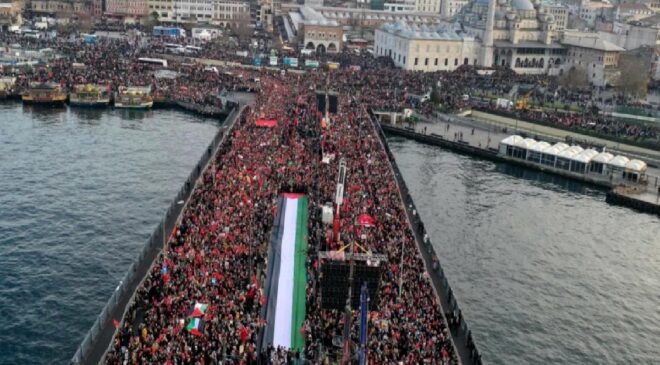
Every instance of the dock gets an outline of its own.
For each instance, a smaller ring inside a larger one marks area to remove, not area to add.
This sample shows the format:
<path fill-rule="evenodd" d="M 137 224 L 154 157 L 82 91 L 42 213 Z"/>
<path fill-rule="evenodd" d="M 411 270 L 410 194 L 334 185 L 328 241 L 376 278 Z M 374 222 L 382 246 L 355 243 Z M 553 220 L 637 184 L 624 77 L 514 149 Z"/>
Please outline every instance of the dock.
<path fill-rule="evenodd" d="M 374 116 L 380 121 L 381 128 L 387 133 L 411 139 L 426 144 L 438 146 L 457 152 L 493 161 L 513 164 L 553 174 L 610 190 L 605 201 L 609 203 L 628 207 L 644 213 L 660 214 L 660 170 L 656 167 L 648 167 L 647 184 L 627 184 L 620 179 L 612 179 L 605 176 L 596 176 L 592 174 L 581 174 L 545 166 L 499 154 L 499 142 L 515 132 L 511 129 L 488 124 L 458 116 L 445 115 L 439 118 L 421 118 L 416 122 L 399 122 L 391 123 L 393 113 L 388 111 L 373 111 Z M 544 139 L 542 135 L 533 135 L 519 131 L 518 134 L 540 140 Z M 558 140 L 549 140 L 553 142 Z"/>

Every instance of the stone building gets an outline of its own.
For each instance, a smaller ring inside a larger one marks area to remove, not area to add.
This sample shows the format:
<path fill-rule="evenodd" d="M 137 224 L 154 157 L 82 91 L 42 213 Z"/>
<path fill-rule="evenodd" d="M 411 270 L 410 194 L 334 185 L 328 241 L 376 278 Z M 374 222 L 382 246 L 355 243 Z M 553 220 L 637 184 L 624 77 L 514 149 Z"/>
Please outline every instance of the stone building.
<path fill-rule="evenodd" d="M 32 0 L 30 3 L 30 9 L 33 14 L 42 15 L 70 15 L 91 14 L 91 3 L 86 1 L 49 0 Z"/>
<path fill-rule="evenodd" d="M 16 0 L 0 0 L 0 31 L 6 31 L 10 27 L 16 25 L 20 26 L 22 23 L 22 14 L 23 2 Z"/>
<path fill-rule="evenodd" d="M 149 12 L 147 0 L 106 0 L 106 14 L 111 16 L 126 17 L 139 18 L 147 16 Z"/>
<path fill-rule="evenodd" d="M 154 12 L 158 13 L 160 21 L 169 22 L 200 24 L 198 23 L 218 25 L 225 27 L 236 27 L 238 22 L 249 20 L 249 2 L 241 0 L 182 0 L 174 2 L 173 0 L 148 0 L 149 14 Z"/>
<path fill-rule="evenodd" d="M 605 86 L 612 83 L 616 80 L 618 73 L 619 58 L 621 53 L 626 50 L 610 42 L 602 39 L 596 33 L 570 32 L 565 32 L 561 43 L 567 48 L 566 62 L 562 69 L 565 72 L 574 67 L 580 72 L 586 72 L 588 81 L 595 86 Z"/>
<path fill-rule="evenodd" d="M 555 26 L 555 17 L 545 8 L 540 0 L 475 0 L 463 8 L 456 17 L 456 22 L 466 34 L 482 41 L 478 65 L 489 67 L 496 65 L 509 67 L 519 73 L 532 74 L 539 74 L 552 73 L 551 68 L 555 68 L 562 62 L 563 48 L 558 42 L 559 34 Z"/>
<path fill-rule="evenodd" d="M 404 22 L 397 22 L 384 25 L 375 31 L 374 53 L 378 56 L 386 56 L 392 59 L 397 66 L 407 70 L 422 71 L 451 71 L 465 64 L 473 65 L 477 63 L 480 48 L 478 42 L 472 37 L 459 34 L 450 27 L 437 25 L 410 25 Z"/>

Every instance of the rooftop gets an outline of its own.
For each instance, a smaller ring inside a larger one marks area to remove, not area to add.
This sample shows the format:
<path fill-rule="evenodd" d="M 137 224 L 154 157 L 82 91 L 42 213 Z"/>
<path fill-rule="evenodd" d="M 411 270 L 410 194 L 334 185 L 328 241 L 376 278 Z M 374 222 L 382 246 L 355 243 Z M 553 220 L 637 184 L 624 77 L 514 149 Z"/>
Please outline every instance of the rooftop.
<path fill-rule="evenodd" d="M 411 39 L 434 40 L 473 40 L 474 38 L 458 33 L 455 30 L 448 26 L 438 25 L 431 25 L 423 24 L 419 25 L 415 24 L 409 24 L 403 21 L 398 21 L 398 22 L 383 24 L 379 30 L 405 38 Z"/>
<path fill-rule="evenodd" d="M 613 43 L 602 39 L 596 35 L 569 35 L 567 34 L 562 41 L 563 45 L 579 47 L 583 48 L 594 49 L 602 51 L 621 52 L 626 50 L 624 48 L 620 47 Z"/>
<path fill-rule="evenodd" d="M 337 21 L 328 19 L 322 14 L 318 11 L 308 6 L 304 6 L 299 9 L 300 14 L 302 18 L 303 24 L 308 25 L 333 26 L 337 26 L 339 25 Z"/>

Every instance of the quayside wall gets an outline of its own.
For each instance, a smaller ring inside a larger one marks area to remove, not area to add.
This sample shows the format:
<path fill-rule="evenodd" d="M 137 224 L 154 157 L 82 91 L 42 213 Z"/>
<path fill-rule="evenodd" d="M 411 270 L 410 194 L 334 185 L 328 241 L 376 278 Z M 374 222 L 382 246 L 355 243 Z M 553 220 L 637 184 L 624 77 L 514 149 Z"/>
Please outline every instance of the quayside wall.
<path fill-rule="evenodd" d="M 147 274 L 165 245 L 168 236 L 175 226 L 198 180 L 205 170 L 208 163 L 216 154 L 220 146 L 226 141 L 226 137 L 243 112 L 245 106 L 239 106 L 230 112 L 225 121 L 226 128 L 220 128 L 180 189 L 164 216 L 147 241 L 142 250 L 118 285 L 107 303 L 84 338 L 70 362 L 71 365 L 86 364 L 98 364 L 104 357 L 111 343 L 116 331 L 114 320 L 122 322 L 126 312 L 133 300 L 135 293 L 144 280 Z"/>
<path fill-rule="evenodd" d="M 461 309 L 445 274 L 438 256 L 427 233 L 426 229 L 407 187 L 404 179 L 388 146 L 384 132 L 373 111 L 369 110 L 370 119 L 377 133 L 386 152 L 393 171 L 409 222 L 426 269 L 444 313 L 453 312 L 459 320 L 457 328 L 453 328 L 450 332 L 454 346 L 462 365 L 482 365 L 484 362 L 477 347 L 470 328 L 463 316 Z M 468 145 L 459 146 L 467 150 L 462 152 L 468 153 L 474 148 Z M 490 152 L 477 151 L 485 157 L 492 157 Z"/>
<path fill-rule="evenodd" d="M 381 124 L 376 121 L 385 132 L 417 141 L 423 143 L 443 147 L 461 153 L 497 162 L 503 162 L 520 166 L 548 173 L 595 186 L 601 188 L 609 189 L 606 201 L 611 204 L 623 206 L 645 213 L 660 214 L 660 205 L 657 201 L 655 202 L 631 195 L 622 194 L 616 191 L 617 181 L 612 182 L 608 179 L 599 179 L 591 176 L 549 167 L 514 158 L 498 155 L 498 149 L 472 146 L 466 142 L 448 140 L 439 135 L 433 134 L 423 134 L 408 128 L 403 128 L 385 124 Z"/>

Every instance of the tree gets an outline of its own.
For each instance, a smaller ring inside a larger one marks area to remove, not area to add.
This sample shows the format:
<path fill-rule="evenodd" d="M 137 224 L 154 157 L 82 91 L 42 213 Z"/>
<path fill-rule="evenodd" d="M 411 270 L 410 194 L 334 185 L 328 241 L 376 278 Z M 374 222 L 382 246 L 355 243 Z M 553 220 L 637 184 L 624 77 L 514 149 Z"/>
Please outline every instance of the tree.
<path fill-rule="evenodd" d="M 252 35 L 252 31 L 250 27 L 250 17 L 249 12 L 245 11 L 241 11 L 238 16 L 236 22 L 235 33 L 238 39 L 240 45 L 249 43 L 249 41 Z"/>
<path fill-rule="evenodd" d="M 438 85 L 434 85 L 431 92 L 430 98 L 433 104 L 436 105 L 440 104 L 442 100 L 442 97 L 438 87 L 436 86 Z"/>
<path fill-rule="evenodd" d="M 561 85 L 567 88 L 583 88 L 589 86 L 587 71 L 582 67 L 573 66 L 560 77 L 559 81 Z"/>
<path fill-rule="evenodd" d="M 642 98 L 646 96 L 647 92 L 647 88 L 650 78 L 649 72 L 652 66 L 652 55 L 642 50 L 637 50 L 632 52 L 621 54 L 619 61 L 619 68 L 620 74 L 617 84 L 617 88 L 622 94 L 636 98 Z"/>

